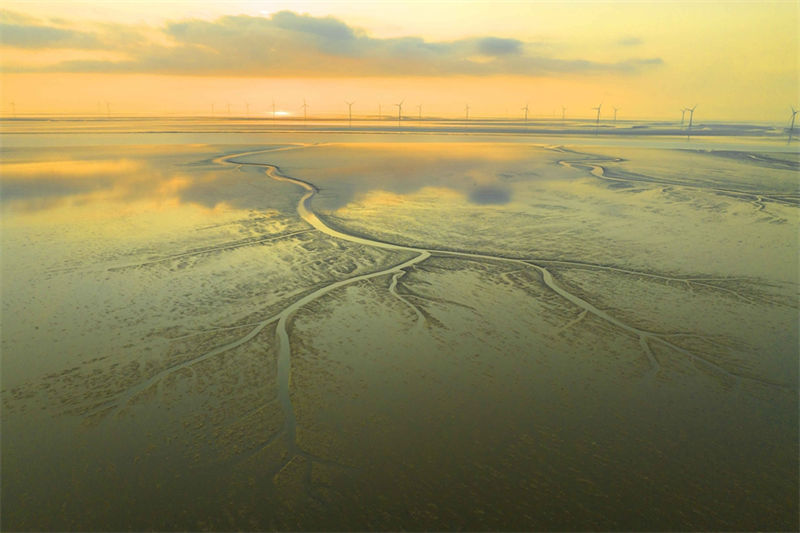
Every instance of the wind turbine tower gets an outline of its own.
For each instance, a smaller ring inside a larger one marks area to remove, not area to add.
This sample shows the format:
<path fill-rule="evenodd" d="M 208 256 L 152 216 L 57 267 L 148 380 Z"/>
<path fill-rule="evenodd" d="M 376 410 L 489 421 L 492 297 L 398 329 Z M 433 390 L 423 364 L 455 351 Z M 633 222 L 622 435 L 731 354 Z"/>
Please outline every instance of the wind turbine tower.
<path fill-rule="evenodd" d="M 381 120 L 382 110 L 380 102 L 378 105 L 378 119 L 379 121 Z"/>
<path fill-rule="evenodd" d="M 422 117 L 422 106 L 421 104 L 417 106 L 418 108 L 418 121 L 420 121 L 421 123 Z"/>
<path fill-rule="evenodd" d="M 684 108 L 682 109 L 681 110 L 682 114 L 681 119 L 681 127 L 683 127 L 685 118 L 685 114 L 687 110 L 688 112 L 688 108 Z"/>
<path fill-rule="evenodd" d="M 350 127 L 352 127 L 352 105 L 354 104 L 354 100 L 353 102 L 345 102 L 348 106 L 349 128 Z"/>
<path fill-rule="evenodd" d="M 614 123 L 615 124 L 616 124 L 618 107 L 613 107 L 614 113 L 613 119 Z"/>
<path fill-rule="evenodd" d="M 562 105 L 561 107 L 562 111 L 562 117 L 561 115 L 562 123 L 565 119 L 565 115 L 566 107 Z"/>
<path fill-rule="evenodd" d="M 470 107 L 468 103 L 465 108 L 465 118 L 468 122 L 469 118 L 469 111 Z"/>
<path fill-rule="evenodd" d="M 600 114 L 602 106 L 602 102 L 600 105 L 592 109 L 597 111 L 596 118 L 596 127 L 599 127 L 599 122 Z"/>
<path fill-rule="evenodd" d="M 400 125 L 402 113 L 402 106 L 404 102 L 404 100 L 403 100 L 399 103 L 394 105 L 398 107 L 398 128 Z"/>
<path fill-rule="evenodd" d="M 301 106 L 304 112 L 304 123 L 307 119 L 307 110 L 308 106 L 306 102 L 306 100 L 304 97 L 303 101 L 303 105 Z"/>
<path fill-rule="evenodd" d="M 527 102 L 526 105 L 522 108 L 521 108 L 524 112 L 524 122 L 527 123 L 528 117 L 529 104 Z"/>
<path fill-rule="evenodd" d="M 689 129 L 691 129 L 693 122 L 693 115 L 694 111 L 697 106 L 697 104 L 696 104 L 692 107 L 687 109 L 687 112 L 688 110 L 690 114 L 689 125 L 688 124 Z"/>
<path fill-rule="evenodd" d="M 789 136 L 788 143 L 790 143 L 792 139 L 795 121 L 796 116 L 798 112 L 793 106 L 792 108 L 791 107 L 792 111 L 791 121 L 789 129 Z M 12 105 L 13 107 L 13 102 Z"/>
<path fill-rule="evenodd" d="M 16 117 L 16 109 L 15 102 L 12 101 L 10 104 L 12 111 L 12 115 L 15 119 Z M 794 120 L 794 115 L 793 117 L 793 122 Z"/>

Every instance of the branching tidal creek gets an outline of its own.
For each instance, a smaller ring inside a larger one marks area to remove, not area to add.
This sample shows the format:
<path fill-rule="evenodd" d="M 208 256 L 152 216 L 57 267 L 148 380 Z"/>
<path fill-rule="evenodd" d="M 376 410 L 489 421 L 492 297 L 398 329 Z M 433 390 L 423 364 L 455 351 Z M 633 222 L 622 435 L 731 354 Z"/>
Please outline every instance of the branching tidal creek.
<path fill-rule="evenodd" d="M 220 156 L 212 161 L 217 164 L 256 167 L 262 168 L 270 179 L 293 184 L 305 190 L 296 207 L 298 215 L 315 230 L 336 239 L 413 256 L 384 269 L 332 282 L 291 302 L 278 312 L 255 323 L 238 327 L 250 329 L 241 337 L 160 372 L 97 406 L 95 412 L 107 411 L 117 415 L 133 399 L 174 372 L 247 343 L 269 325 L 275 324 L 275 338 L 278 349 L 277 372 L 277 398 L 267 398 L 265 402 L 279 402 L 283 415 L 283 425 L 275 434 L 267 436 L 255 453 L 280 438 L 285 438 L 288 455 L 280 466 L 270 474 L 274 477 L 296 457 L 307 459 L 308 468 L 315 462 L 350 467 L 325 458 L 318 457 L 301 448 L 296 441 L 296 421 L 290 393 L 292 358 L 289 325 L 293 316 L 298 310 L 333 291 L 358 282 L 386 276 L 390 279 L 388 290 L 391 295 L 413 310 L 417 318 L 414 328 L 422 328 L 425 324 L 424 313 L 409 299 L 397 292 L 397 286 L 408 271 L 432 257 L 451 258 L 487 263 L 505 263 L 515 266 L 517 271 L 531 270 L 538 274 L 537 278 L 552 292 L 578 308 L 580 315 L 561 328 L 560 332 L 575 326 L 588 315 L 598 318 L 637 340 L 650 368 L 644 379 L 653 380 L 663 368 L 652 348 L 655 343 L 732 382 L 749 381 L 772 387 L 789 388 L 784 384 L 770 381 L 754 376 L 732 372 L 704 355 L 689 350 L 671 341 L 677 334 L 645 330 L 628 323 L 597 307 L 582 297 L 559 285 L 546 265 L 561 265 L 572 268 L 610 271 L 623 275 L 653 278 L 667 283 L 674 282 L 691 290 L 692 286 L 721 291 L 749 302 L 747 298 L 728 288 L 714 285 L 708 281 L 726 281 L 722 279 L 674 277 L 622 268 L 616 266 L 558 259 L 511 257 L 466 251 L 408 246 L 358 236 L 328 226 L 313 210 L 312 201 L 319 189 L 313 183 L 283 174 L 276 165 L 243 161 L 246 156 L 300 148 L 304 146 L 291 146 Z M 588 172 L 596 177 L 603 178 L 601 167 L 582 161 L 557 161 L 562 166 Z"/>

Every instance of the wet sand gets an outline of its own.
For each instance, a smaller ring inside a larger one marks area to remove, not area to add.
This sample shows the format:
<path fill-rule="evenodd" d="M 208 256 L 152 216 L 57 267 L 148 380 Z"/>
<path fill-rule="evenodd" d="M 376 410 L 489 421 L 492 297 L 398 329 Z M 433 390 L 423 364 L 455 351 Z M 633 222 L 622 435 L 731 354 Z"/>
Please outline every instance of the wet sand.
<path fill-rule="evenodd" d="M 792 155 L 717 159 L 704 154 L 625 150 L 600 154 L 575 146 L 436 143 L 413 146 L 349 143 L 196 148 L 172 161 L 149 195 L 170 208 L 147 207 L 123 220 L 136 230 L 91 252 L 77 222 L 71 247 L 26 276 L 50 276 L 47 286 L 13 289 L 4 282 L 3 387 L 3 527 L 13 529 L 480 529 L 618 529 L 622 530 L 791 529 L 797 526 L 797 270 L 791 234 L 798 220 Z M 11 204 L 4 253 L 19 252 L 19 259 L 3 261 L 4 279 L 22 278 L 37 245 L 60 233 L 29 204 Z M 158 235 L 138 228 L 156 212 L 168 212 L 173 228 Z M 700 160 L 717 172 L 711 184 L 682 171 Z M 65 303 L 48 313 L 40 292 L 62 290 Z M 50 330 L 61 351 L 47 347 Z M 753 170 L 768 165 L 769 181 Z M 769 249 L 751 250 L 753 242 L 767 243 Z M 144 152 L 141 161 L 163 157 Z"/>

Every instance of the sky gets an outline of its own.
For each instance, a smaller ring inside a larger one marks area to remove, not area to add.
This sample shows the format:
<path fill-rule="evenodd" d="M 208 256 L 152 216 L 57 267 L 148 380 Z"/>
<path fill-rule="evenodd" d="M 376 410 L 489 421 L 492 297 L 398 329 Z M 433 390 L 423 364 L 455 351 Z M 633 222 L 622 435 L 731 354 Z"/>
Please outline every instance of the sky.
<path fill-rule="evenodd" d="M 394 104 L 404 100 L 404 113 L 426 116 L 463 117 L 468 104 L 471 117 L 520 118 L 527 103 L 530 118 L 560 117 L 563 105 L 569 118 L 593 117 L 592 108 L 602 103 L 605 117 L 617 106 L 619 119 L 679 119 L 681 108 L 697 105 L 695 119 L 785 122 L 800 99 L 799 2 L 563 1 L 311 1 L 62 1 L 4 1 L 0 6 L 0 113 L 5 114 L 105 114 L 122 115 L 199 114 L 269 116 L 274 100 L 277 111 L 298 117 L 305 98 L 310 116 L 331 117 L 347 113 L 346 101 L 353 101 L 353 116 L 396 113 Z"/>

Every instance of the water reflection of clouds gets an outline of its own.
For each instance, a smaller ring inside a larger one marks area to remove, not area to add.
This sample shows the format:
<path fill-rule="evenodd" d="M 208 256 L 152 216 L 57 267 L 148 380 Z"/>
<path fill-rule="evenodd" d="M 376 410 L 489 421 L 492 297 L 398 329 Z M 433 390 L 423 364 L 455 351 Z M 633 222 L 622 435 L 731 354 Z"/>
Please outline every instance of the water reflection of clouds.
<path fill-rule="evenodd" d="M 0 182 L 3 204 L 15 209 L 30 210 L 42 209 L 57 203 L 59 199 L 72 198 L 118 189 L 121 184 L 128 184 L 143 173 L 144 165 L 140 162 L 124 159 L 110 160 L 62 160 L 0 163 Z"/>
<path fill-rule="evenodd" d="M 209 146 L 190 149 L 167 150 L 162 147 L 139 147 L 86 148 L 8 151 L 6 160 L 0 163 L 0 201 L 6 213 L 31 213 L 64 206 L 80 207 L 86 209 L 103 204 L 142 202 L 162 206 L 189 201 L 184 196 L 191 193 L 194 186 L 214 180 L 231 169 L 214 165 L 189 167 L 186 163 L 218 152 Z M 216 201 L 196 202 L 212 208 L 226 201 L 218 189 Z"/>
<path fill-rule="evenodd" d="M 96 204 L 147 202 L 160 205 L 184 203 L 212 209 L 224 204 L 238 209 L 266 209 L 293 210 L 297 191 L 289 185 L 267 179 L 261 168 L 224 166 L 211 163 L 210 159 L 222 152 L 231 152 L 231 147 L 198 146 L 175 148 L 138 146 L 134 147 L 107 147 L 53 148 L 45 150 L 9 150 L 0 166 L 0 201 L 4 211 L 14 213 L 37 212 L 60 206 L 80 206 L 87 209 Z M 518 145 L 485 145 L 478 143 L 427 144 L 423 143 L 361 143 L 350 145 L 325 145 L 284 152 L 264 153 L 242 159 L 279 165 L 284 172 L 320 185 L 320 193 L 315 202 L 320 209 L 333 211 L 373 191 L 383 191 L 402 196 L 416 193 L 425 188 L 455 191 L 462 202 L 478 205 L 504 205 L 512 200 L 514 180 L 526 175 L 522 161 L 531 155 L 531 148 Z"/>
<path fill-rule="evenodd" d="M 238 151 L 229 147 L 195 145 L 191 146 L 137 146 L 87 147 L 7 150 L 0 166 L 0 205 L 6 214 L 33 213 L 64 206 L 88 209 L 92 206 L 138 203 L 147 203 L 162 208 L 168 205 L 189 204 L 210 209 L 225 205 L 239 209 L 255 209 L 294 208 L 294 196 L 286 192 L 294 187 L 267 179 L 262 170 L 255 167 L 244 167 L 239 170 L 234 166 L 213 164 L 210 159 L 223 153 Z"/>
<path fill-rule="evenodd" d="M 175 194 L 187 180 L 179 173 L 167 168 L 161 168 L 151 160 L 143 159 L 114 158 L 90 160 L 84 159 L 68 160 L 62 159 L 43 161 L 4 163 L 0 165 L 0 183 L 2 194 L 2 204 L 5 209 L 15 212 L 37 211 L 64 204 L 85 205 L 101 201 L 110 202 L 124 202 Z"/>
<path fill-rule="evenodd" d="M 495 186 L 476 187 L 469 195 L 470 202 L 480 205 L 494 205 L 507 204 L 511 198 L 511 189 Z"/>
<path fill-rule="evenodd" d="M 376 190 L 403 195 L 414 194 L 425 187 L 448 188 L 458 192 L 468 202 L 475 205 L 492 205 L 507 204 L 513 199 L 513 180 L 527 178 L 533 175 L 524 162 L 533 158 L 533 148 L 529 146 L 473 143 L 438 143 L 434 144 L 416 143 L 371 143 L 352 145 L 323 145 L 296 151 L 257 155 L 251 160 L 278 164 L 285 173 L 314 182 L 320 187 L 320 195 L 315 201 L 322 210 L 334 211 Z"/>

